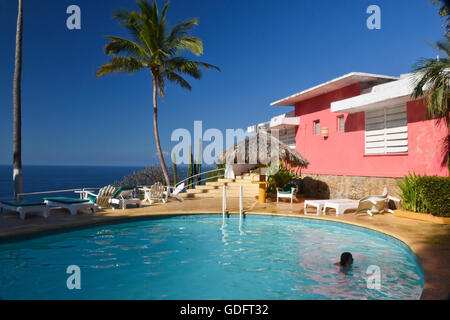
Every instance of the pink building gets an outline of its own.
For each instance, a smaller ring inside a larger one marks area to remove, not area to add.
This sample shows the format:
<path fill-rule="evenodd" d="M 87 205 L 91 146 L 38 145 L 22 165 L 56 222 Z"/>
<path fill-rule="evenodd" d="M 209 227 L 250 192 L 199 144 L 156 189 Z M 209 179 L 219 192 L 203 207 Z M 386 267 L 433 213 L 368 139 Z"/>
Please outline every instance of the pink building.
<path fill-rule="evenodd" d="M 395 188 L 394 178 L 402 177 L 410 172 L 431 175 L 448 176 L 446 161 L 447 151 L 443 141 L 449 136 L 446 124 L 437 125 L 435 120 L 424 121 L 426 109 L 422 100 L 413 100 L 411 96 L 413 85 L 412 74 L 395 77 L 363 73 L 350 73 L 343 76 L 295 94 L 272 103 L 271 106 L 293 106 L 295 110 L 295 118 L 300 120 L 295 131 L 295 149 L 311 162 L 307 169 L 303 169 L 301 173 L 323 181 L 330 187 L 330 195 L 341 196 L 350 196 L 344 189 L 355 183 L 361 185 L 372 184 L 373 188 L 365 191 L 378 191 L 385 184 Z M 339 189 L 336 185 L 344 182 L 346 186 Z M 376 177 L 368 182 L 369 177 Z"/>

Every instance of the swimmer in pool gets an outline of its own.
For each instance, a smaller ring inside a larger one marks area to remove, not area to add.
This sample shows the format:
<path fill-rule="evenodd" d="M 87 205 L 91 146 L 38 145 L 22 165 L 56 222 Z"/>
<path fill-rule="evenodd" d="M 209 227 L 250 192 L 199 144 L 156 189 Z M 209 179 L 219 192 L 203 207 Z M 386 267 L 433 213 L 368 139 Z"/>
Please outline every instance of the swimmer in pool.
<path fill-rule="evenodd" d="M 351 253 L 349 252 L 345 252 L 341 254 L 340 261 L 333 264 L 341 267 L 344 269 L 348 269 L 347 270 L 351 268 L 353 264 L 353 258 Z M 356 266 L 355 268 L 357 268 Z"/>

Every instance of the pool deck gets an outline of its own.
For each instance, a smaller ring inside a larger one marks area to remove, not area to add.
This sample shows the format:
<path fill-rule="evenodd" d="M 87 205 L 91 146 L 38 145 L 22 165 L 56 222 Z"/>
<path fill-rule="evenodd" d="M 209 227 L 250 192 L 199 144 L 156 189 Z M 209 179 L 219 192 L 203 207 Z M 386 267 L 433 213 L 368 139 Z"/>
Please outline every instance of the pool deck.
<path fill-rule="evenodd" d="M 420 260 L 425 276 L 425 284 L 421 299 L 438 299 L 445 300 L 450 297 L 450 225 L 444 225 L 398 217 L 388 213 L 373 216 L 363 215 L 356 215 L 350 212 L 336 217 L 333 212 L 318 216 L 304 215 L 303 210 L 303 201 L 291 205 L 287 202 L 259 204 L 254 198 L 244 198 L 244 213 L 249 214 L 265 214 L 298 217 L 312 219 L 322 219 L 341 222 L 366 227 L 389 234 L 403 241 L 413 250 Z M 93 214 L 79 214 L 73 217 L 66 211 L 52 210 L 50 217 L 46 219 L 40 216 L 29 214 L 25 220 L 20 220 L 17 213 L 1 213 L 0 218 L 0 243 L 26 238 L 83 227 L 162 215 L 210 213 L 221 213 L 222 198 L 204 198 L 202 199 L 187 199 L 183 202 L 172 200 L 166 204 L 158 203 L 137 208 L 132 208 L 124 210 L 103 210 Z M 237 213 L 239 209 L 238 198 L 229 198 L 227 204 L 229 213 Z"/>

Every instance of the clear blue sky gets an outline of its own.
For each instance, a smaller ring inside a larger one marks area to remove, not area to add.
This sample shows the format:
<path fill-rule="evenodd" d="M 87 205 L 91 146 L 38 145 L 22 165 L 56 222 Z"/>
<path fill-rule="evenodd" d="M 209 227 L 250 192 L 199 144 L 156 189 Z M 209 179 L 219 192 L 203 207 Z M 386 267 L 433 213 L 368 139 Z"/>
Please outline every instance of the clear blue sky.
<path fill-rule="evenodd" d="M 174 145 L 170 140 L 171 132 L 178 127 L 192 129 L 194 120 L 203 120 L 203 128 L 246 128 L 250 125 L 268 120 L 272 116 L 286 112 L 292 108 L 270 107 L 270 102 L 352 71 L 394 75 L 410 72 L 412 65 L 418 57 L 435 57 L 436 53 L 423 39 L 433 42 L 440 39 L 443 33 L 443 23 L 437 12 L 438 8 L 426 0 L 355 0 L 327 1 L 287 0 L 273 1 L 251 0 L 196 0 L 192 1 L 173 0 L 167 14 L 171 24 L 187 18 L 199 17 L 200 24 L 194 33 L 204 41 L 204 53 L 201 60 L 220 66 L 223 72 L 207 71 L 201 81 L 192 80 L 192 92 L 173 86 L 168 87 L 165 100 L 160 102 L 159 121 L 163 150 L 170 151 Z M 24 0 L 23 92 L 23 164 L 134 165 L 149 165 L 157 162 L 152 123 L 151 82 L 147 72 L 132 76 L 119 74 L 96 79 L 95 74 L 97 67 L 108 60 L 102 49 L 107 41 L 103 35 L 128 35 L 110 16 L 118 8 L 136 9 L 134 0 Z M 10 164 L 12 160 L 12 91 L 17 1 L 0 0 L 0 164 Z M 72 4 L 80 5 L 82 12 L 82 31 L 69 31 L 66 27 L 66 8 Z M 374 3 L 381 7 L 382 30 L 368 30 L 366 26 L 366 7 Z"/>

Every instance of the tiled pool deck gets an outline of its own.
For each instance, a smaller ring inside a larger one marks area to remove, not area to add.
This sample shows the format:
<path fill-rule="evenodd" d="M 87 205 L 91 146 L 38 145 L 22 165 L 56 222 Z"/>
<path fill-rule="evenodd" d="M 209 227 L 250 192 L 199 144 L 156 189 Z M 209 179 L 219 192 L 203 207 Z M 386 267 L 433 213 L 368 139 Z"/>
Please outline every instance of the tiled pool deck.
<path fill-rule="evenodd" d="M 357 215 L 350 213 L 336 217 L 333 213 L 329 213 L 325 216 L 306 216 L 303 212 L 303 202 L 295 203 L 291 205 L 287 202 L 259 204 L 255 199 L 245 198 L 244 203 L 244 209 L 246 214 L 263 214 L 293 216 L 302 218 L 325 219 L 353 224 L 377 230 L 393 236 L 408 244 L 418 257 L 421 263 L 425 276 L 425 284 L 422 299 L 448 299 L 450 295 L 450 225 L 443 225 L 397 217 L 390 214 L 383 214 L 372 217 L 365 215 Z M 46 219 L 40 216 L 28 215 L 25 220 L 20 220 L 17 213 L 4 213 L 0 215 L 0 242 L 16 240 L 69 229 L 114 222 L 129 219 L 137 219 L 159 215 L 209 213 L 221 213 L 221 198 L 205 198 L 201 199 L 187 199 L 183 202 L 172 200 L 165 204 L 159 203 L 151 205 L 145 205 L 141 208 L 121 210 L 106 210 L 100 211 L 95 214 L 80 214 L 72 217 L 67 211 L 53 210 L 50 217 Z M 239 209 L 237 198 L 229 198 L 227 204 L 230 213 L 237 213 Z"/>

